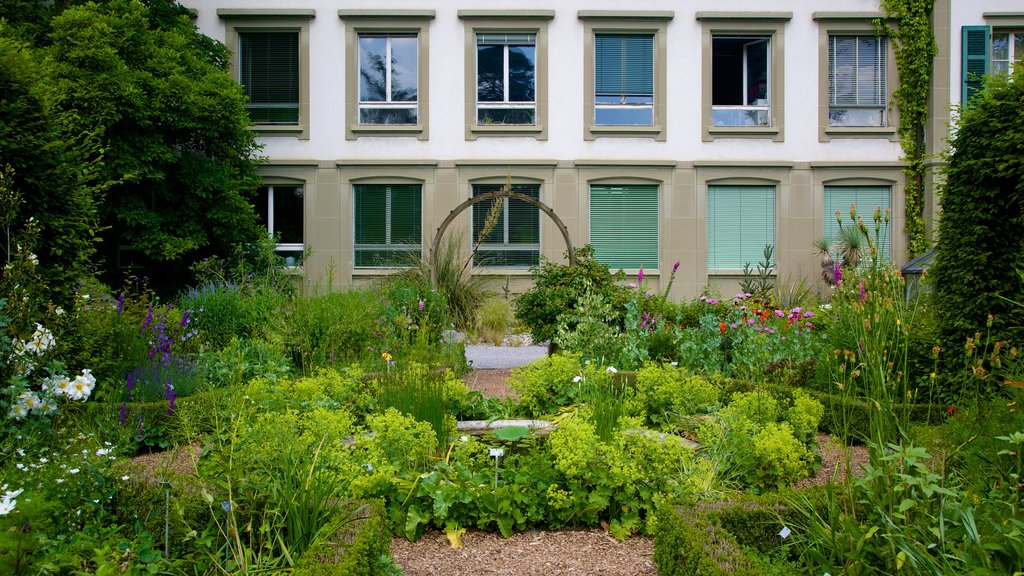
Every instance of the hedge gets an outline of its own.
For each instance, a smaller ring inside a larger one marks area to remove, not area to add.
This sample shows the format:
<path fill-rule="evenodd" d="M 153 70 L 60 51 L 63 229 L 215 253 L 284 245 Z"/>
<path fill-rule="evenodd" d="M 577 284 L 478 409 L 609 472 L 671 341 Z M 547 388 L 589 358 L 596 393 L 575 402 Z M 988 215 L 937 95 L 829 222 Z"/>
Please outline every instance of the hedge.
<path fill-rule="evenodd" d="M 316 540 L 304 554 L 292 574 L 296 576 L 331 576 L 342 574 L 349 576 L 385 576 L 389 573 L 386 567 L 390 559 L 391 532 L 388 528 L 383 502 L 375 501 L 343 508 L 336 520 L 323 531 L 328 537 Z"/>
<path fill-rule="evenodd" d="M 771 555 L 779 552 L 783 542 L 779 534 L 789 516 L 796 513 L 787 504 L 784 496 L 776 494 L 761 496 L 746 496 L 735 500 L 700 504 L 689 507 L 664 506 L 658 511 L 657 532 L 654 543 L 654 560 L 660 576 L 761 576 L 767 573 L 756 553 Z M 824 492 L 819 489 L 811 489 L 801 492 L 817 505 L 825 506 Z"/>

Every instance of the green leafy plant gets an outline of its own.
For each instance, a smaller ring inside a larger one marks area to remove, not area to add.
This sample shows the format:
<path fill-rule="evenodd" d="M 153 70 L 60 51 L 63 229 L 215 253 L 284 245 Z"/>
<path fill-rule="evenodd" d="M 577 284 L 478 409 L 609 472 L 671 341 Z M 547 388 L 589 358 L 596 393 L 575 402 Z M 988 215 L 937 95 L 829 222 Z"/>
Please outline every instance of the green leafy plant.
<path fill-rule="evenodd" d="M 513 320 L 513 312 L 509 304 L 508 300 L 500 298 L 491 298 L 483 302 L 477 313 L 477 321 L 476 325 L 481 339 L 495 345 L 501 344 Z"/>

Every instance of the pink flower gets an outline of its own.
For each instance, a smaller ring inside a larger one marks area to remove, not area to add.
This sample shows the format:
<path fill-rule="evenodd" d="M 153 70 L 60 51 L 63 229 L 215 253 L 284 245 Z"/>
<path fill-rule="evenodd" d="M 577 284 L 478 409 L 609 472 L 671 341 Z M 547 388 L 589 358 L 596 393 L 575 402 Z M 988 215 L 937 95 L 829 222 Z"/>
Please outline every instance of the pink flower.
<path fill-rule="evenodd" d="M 644 271 L 642 267 L 639 270 L 637 278 L 637 283 L 639 284 L 643 282 L 644 280 Z"/>
<path fill-rule="evenodd" d="M 672 270 L 673 275 L 678 269 L 680 265 L 680 261 L 677 260 L 674 264 Z"/>

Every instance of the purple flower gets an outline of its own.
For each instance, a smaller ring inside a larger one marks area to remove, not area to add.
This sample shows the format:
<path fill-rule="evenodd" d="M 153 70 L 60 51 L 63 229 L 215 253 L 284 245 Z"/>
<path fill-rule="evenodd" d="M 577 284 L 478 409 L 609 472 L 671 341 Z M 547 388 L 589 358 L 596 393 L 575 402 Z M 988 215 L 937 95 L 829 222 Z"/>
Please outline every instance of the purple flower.
<path fill-rule="evenodd" d="M 635 288 L 638 286 L 634 283 L 630 283 L 629 286 L 631 288 Z"/>
<path fill-rule="evenodd" d="M 678 259 L 674 264 L 672 270 L 673 275 L 678 269 L 680 265 L 680 261 Z"/>
<path fill-rule="evenodd" d="M 126 392 L 130 394 L 134 388 L 135 382 L 135 378 L 134 374 L 129 374 L 127 377 L 126 388 Z"/>
<path fill-rule="evenodd" d="M 833 269 L 833 276 L 834 284 L 837 285 L 841 284 L 842 280 L 842 268 L 840 263 L 835 263 Z"/>
<path fill-rule="evenodd" d="M 773 329 L 767 329 L 768 333 L 773 335 L 775 334 L 775 330 Z"/>
<path fill-rule="evenodd" d="M 127 418 L 127 412 L 126 403 L 122 402 L 119 409 L 119 422 L 122 427 L 126 424 Z"/>
<path fill-rule="evenodd" d="M 803 313 L 803 317 L 805 318 L 809 318 L 814 317 L 814 312 L 808 310 Z"/>
<path fill-rule="evenodd" d="M 169 400 L 169 404 L 166 415 L 170 416 L 173 411 L 175 407 L 175 402 L 176 396 L 170 378 L 166 380 L 164 395 L 165 399 Z"/>
<path fill-rule="evenodd" d="M 707 301 L 707 297 L 703 295 L 701 295 L 698 301 L 705 302 Z"/>
<path fill-rule="evenodd" d="M 717 299 L 712 298 L 707 300 L 707 303 L 711 305 L 715 305 L 719 302 L 718 301 Z"/>
<path fill-rule="evenodd" d="M 866 292 L 864 283 L 863 281 L 859 283 L 859 287 L 860 301 L 863 301 L 862 302 L 866 300 Z"/>
<path fill-rule="evenodd" d="M 639 284 L 643 282 L 644 280 L 644 271 L 642 266 L 639 270 L 637 277 L 637 283 Z"/>
<path fill-rule="evenodd" d="M 149 306 L 147 316 L 141 328 L 141 332 L 144 333 L 151 326 L 153 319 L 153 306 Z"/>
<path fill-rule="evenodd" d="M 786 315 L 782 310 L 778 309 L 775 310 L 775 315 L 780 318 L 782 318 L 786 316 Z"/>
<path fill-rule="evenodd" d="M 730 328 L 735 329 L 737 329 L 739 325 L 734 323 L 730 325 Z"/>
<path fill-rule="evenodd" d="M 419 311 L 422 311 L 424 308 L 424 302 L 423 300 L 419 300 L 418 307 Z"/>
<path fill-rule="evenodd" d="M 180 327 L 184 328 L 185 326 L 189 324 L 189 314 L 193 311 L 190 309 L 188 309 L 184 311 L 181 322 L 180 323 Z"/>
<path fill-rule="evenodd" d="M 123 308 L 125 296 L 123 292 L 118 297 L 117 312 L 118 316 L 123 314 Z"/>

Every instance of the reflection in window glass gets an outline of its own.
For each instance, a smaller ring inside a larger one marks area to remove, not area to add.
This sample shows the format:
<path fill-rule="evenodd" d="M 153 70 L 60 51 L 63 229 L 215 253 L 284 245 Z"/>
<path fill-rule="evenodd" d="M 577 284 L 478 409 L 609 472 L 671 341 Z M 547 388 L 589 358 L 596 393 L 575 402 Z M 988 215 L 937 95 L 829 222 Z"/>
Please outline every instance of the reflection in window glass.
<path fill-rule="evenodd" d="M 416 124 L 418 116 L 417 95 L 418 69 L 418 39 L 416 35 L 387 35 L 365 34 L 359 36 L 359 124 Z"/>
<path fill-rule="evenodd" d="M 269 185 L 260 188 L 256 208 L 260 221 L 267 229 L 269 234 L 276 237 L 278 242 L 276 252 L 286 259 L 291 266 L 301 259 L 304 251 L 303 226 L 303 202 L 304 190 L 302 186 L 294 185 Z"/>
<path fill-rule="evenodd" d="M 490 33 L 477 35 L 477 124 L 534 124 L 536 107 L 535 96 L 535 65 L 536 59 L 534 34 L 499 34 Z"/>
<path fill-rule="evenodd" d="M 1020 62 L 1024 56 L 1024 32 L 994 32 L 992 35 L 991 56 L 992 73 L 997 74 L 1011 74 L 1016 63 Z"/>
<path fill-rule="evenodd" d="M 509 267 L 525 267 L 539 264 L 540 228 L 540 213 L 537 207 L 518 199 L 506 198 L 495 221 L 487 221 L 496 200 L 484 200 L 472 206 L 473 242 L 475 247 L 479 242 L 479 248 L 473 253 L 473 262 L 475 266 Z M 515 184 L 511 190 L 535 198 L 539 198 L 539 185 Z M 497 184 L 473 185 L 473 197 L 501 190 L 503 186 Z"/>

